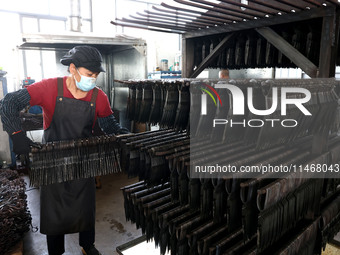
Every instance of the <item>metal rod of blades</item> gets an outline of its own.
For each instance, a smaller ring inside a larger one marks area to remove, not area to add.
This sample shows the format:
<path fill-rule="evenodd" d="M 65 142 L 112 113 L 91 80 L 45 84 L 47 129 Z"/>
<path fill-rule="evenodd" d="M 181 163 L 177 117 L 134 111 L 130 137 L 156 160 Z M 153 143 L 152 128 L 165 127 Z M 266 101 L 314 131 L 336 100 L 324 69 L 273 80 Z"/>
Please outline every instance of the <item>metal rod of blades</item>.
<path fill-rule="evenodd" d="M 158 22 L 161 24 L 165 24 L 174 25 L 172 24 L 179 25 L 183 25 L 188 28 L 201 28 L 206 27 L 206 25 L 198 24 L 194 24 L 196 23 L 186 21 L 170 20 L 168 20 L 172 22 L 167 22 L 158 18 L 155 19 L 149 16 L 145 17 L 140 17 L 132 15 L 129 15 L 130 17 L 135 19 L 137 20 L 141 20 L 147 22 Z"/>
<path fill-rule="evenodd" d="M 123 23 L 111 21 L 110 23 L 116 26 L 120 26 L 134 28 L 147 30 L 152 31 L 158 32 L 173 33 L 180 34 L 184 33 L 184 31 L 178 30 L 166 30 L 151 28 L 147 26 L 142 26 L 134 25 Z"/>
<path fill-rule="evenodd" d="M 199 21 L 196 19 L 187 18 L 181 17 L 177 17 L 172 15 L 162 14 L 154 12 L 144 11 L 148 14 L 145 14 L 137 12 L 137 14 L 144 17 L 148 17 L 158 19 L 164 19 L 164 17 L 167 17 L 167 20 L 177 21 L 184 21 L 189 22 L 195 24 L 208 26 L 215 25 L 216 23 L 204 21 Z"/>
<path fill-rule="evenodd" d="M 177 7 L 173 7 L 169 5 L 165 4 L 163 4 L 163 7 L 175 10 L 175 11 L 166 10 L 153 6 L 152 8 L 158 11 L 162 12 L 169 13 L 177 15 L 184 15 L 190 17 L 196 18 L 199 20 L 207 20 L 212 21 L 218 23 L 223 23 L 223 24 L 227 23 L 231 23 L 231 20 L 222 19 L 220 16 L 207 14 L 202 12 L 194 12 L 188 9 L 184 9 L 182 8 L 178 9 Z M 192 15 L 192 13 L 194 13 L 195 13 L 199 15 L 200 16 Z M 187 12 L 184 14 L 180 13 L 180 11 Z"/>
<path fill-rule="evenodd" d="M 220 0 L 221 2 L 230 4 L 231 5 L 238 6 L 242 8 L 246 8 L 247 9 L 256 11 L 261 13 L 266 14 L 276 15 L 277 13 L 272 10 L 268 10 L 267 8 L 263 8 L 263 6 L 261 7 L 257 7 L 253 5 L 249 5 L 233 1 L 229 0 Z"/>
<path fill-rule="evenodd" d="M 317 7 L 323 6 L 321 5 L 323 4 L 315 0 L 303 0 L 303 1 L 313 5 Z"/>
<path fill-rule="evenodd" d="M 230 19 L 231 18 L 236 21 L 241 21 L 244 19 L 252 19 L 252 16 L 248 15 L 246 15 L 230 11 L 229 11 L 222 7 L 209 7 L 204 5 L 198 4 L 192 3 L 194 2 L 189 2 L 181 0 L 174 0 L 175 2 L 189 6 L 204 9 L 211 12 L 220 13 L 226 15 L 228 15 Z"/>
<path fill-rule="evenodd" d="M 266 13 L 263 11 L 259 12 L 257 11 L 247 10 L 250 8 L 247 8 L 241 11 L 240 8 L 236 7 L 237 8 L 230 6 L 226 6 L 222 4 L 218 4 L 211 2 L 210 2 L 203 0 L 191 0 L 189 1 L 200 3 L 206 5 L 212 6 L 216 8 L 213 9 L 221 9 L 231 11 L 238 13 L 241 13 L 253 16 L 265 16 L 262 14 Z M 246 7 L 248 6 L 246 5 L 245 5 Z"/>
<path fill-rule="evenodd" d="M 136 24 L 140 24 L 150 26 L 162 28 L 172 29 L 176 29 L 184 31 L 188 31 L 191 29 L 189 29 L 184 26 L 179 26 L 162 24 L 149 22 L 136 21 L 134 20 L 124 18 L 122 19 L 117 19 L 119 18 L 115 19 L 122 22 L 126 22 Z"/>
<path fill-rule="evenodd" d="M 294 1 L 278 0 L 274 0 L 282 4 L 284 4 L 291 7 L 299 10 L 303 10 L 304 8 L 294 3 Z"/>
<path fill-rule="evenodd" d="M 188 17 L 196 18 L 200 17 L 200 14 L 195 15 L 193 14 L 185 13 L 181 13 L 181 12 L 177 10 L 175 11 L 171 11 L 167 9 L 163 9 L 155 6 L 152 6 L 152 9 L 158 11 L 162 13 L 173 14 L 177 17 L 178 16 L 184 16 L 185 18 Z M 151 12 L 149 11 L 145 11 L 146 13 Z"/>
<path fill-rule="evenodd" d="M 290 12 L 289 8 L 283 8 L 271 3 L 272 2 L 267 1 L 265 2 L 257 0 L 247 0 L 250 2 L 256 3 L 256 4 L 270 8 L 277 11 L 285 13 L 289 13 Z"/>
<path fill-rule="evenodd" d="M 197 11 L 183 8 L 177 7 L 172 6 L 164 3 L 161 3 L 161 4 L 163 7 L 179 11 L 181 11 L 189 13 L 194 13 L 199 14 L 203 16 L 208 16 L 219 19 L 221 21 L 225 21 L 227 23 L 229 21 L 234 21 L 234 19 L 229 18 L 231 17 L 219 15 L 211 13 Z"/>
<path fill-rule="evenodd" d="M 136 21 L 141 20 L 145 22 L 153 22 L 161 24 L 176 25 L 182 25 L 186 27 L 187 28 L 191 28 L 193 29 L 205 27 L 204 25 L 200 25 L 192 24 L 191 22 L 175 21 L 168 22 L 163 20 L 155 19 L 148 17 L 140 17 L 132 15 L 128 15 L 132 18 L 136 19 Z"/>
<path fill-rule="evenodd" d="M 337 5 L 340 5 L 340 3 L 336 0 L 326 0 L 326 2 Z"/>

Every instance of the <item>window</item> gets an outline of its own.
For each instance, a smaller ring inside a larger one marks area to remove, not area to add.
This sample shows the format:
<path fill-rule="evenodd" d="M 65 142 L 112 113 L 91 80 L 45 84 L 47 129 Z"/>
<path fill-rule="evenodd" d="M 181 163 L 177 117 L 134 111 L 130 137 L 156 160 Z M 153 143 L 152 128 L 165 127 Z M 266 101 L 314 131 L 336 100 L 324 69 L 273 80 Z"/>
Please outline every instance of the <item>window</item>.
<path fill-rule="evenodd" d="M 31 78 L 36 80 L 37 81 L 41 80 L 43 78 L 42 71 L 42 67 L 41 62 L 40 51 L 32 50 L 25 50 L 23 53 L 25 57 L 26 61 L 26 74 L 25 76 L 31 77 Z"/>
<path fill-rule="evenodd" d="M 40 31 L 39 26 L 38 19 L 33 17 L 22 17 L 22 32 L 25 33 L 36 33 Z"/>
<path fill-rule="evenodd" d="M 91 19 L 91 1 L 89 0 L 80 0 L 80 5 L 81 9 L 80 13 L 82 18 L 85 19 Z"/>
<path fill-rule="evenodd" d="M 55 51 L 42 51 L 42 56 L 43 74 L 43 78 L 48 78 L 57 76 L 56 72 L 57 68 L 56 62 L 57 63 L 56 55 Z"/>
<path fill-rule="evenodd" d="M 47 19 L 40 19 L 40 31 L 38 32 L 47 33 L 51 33 L 49 32 L 53 31 L 53 33 L 58 33 L 62 32 L 66 30 L 66 25 L 64 21 Z"/>
<path fill-rule="evenodd" d="M 1 9 L 4 10 L 12 11 L 17 12 L 34 13 L 39 14 L 48 14 L 49 10 L 49 4 L 50 0 L 49 1 L 43 0 L 29 0 L 31 1 L 23 0 L 12 0 L 10 1 L 1 1 Z"/>
<path fill-rule="evenodd" d="M 64 17 L 69 16 L 70 12 L 70 0 L 49 0 L 49 15 L 56 16 Z"/>

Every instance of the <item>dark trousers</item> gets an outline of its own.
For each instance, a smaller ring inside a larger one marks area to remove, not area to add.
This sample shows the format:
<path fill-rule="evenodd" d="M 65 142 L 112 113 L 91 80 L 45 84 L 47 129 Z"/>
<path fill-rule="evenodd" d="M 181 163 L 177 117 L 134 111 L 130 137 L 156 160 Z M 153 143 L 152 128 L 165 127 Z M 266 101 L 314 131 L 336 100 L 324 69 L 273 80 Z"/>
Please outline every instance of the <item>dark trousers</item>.
<path fill-rule="evenodd" d="M 60 255 L 64 253 L 65 252 L 64 241 L 64 236 L 63 234 L 61 235 L 47 235 L 47 239 L 48 253 L 50 255 Z M 93 229 L 89 231 L 80 232 L 79 235 L 79 245 L 85 249 L 89 248 L 90 246 L 94 244 L 95 238 L 95 230 Z"/>

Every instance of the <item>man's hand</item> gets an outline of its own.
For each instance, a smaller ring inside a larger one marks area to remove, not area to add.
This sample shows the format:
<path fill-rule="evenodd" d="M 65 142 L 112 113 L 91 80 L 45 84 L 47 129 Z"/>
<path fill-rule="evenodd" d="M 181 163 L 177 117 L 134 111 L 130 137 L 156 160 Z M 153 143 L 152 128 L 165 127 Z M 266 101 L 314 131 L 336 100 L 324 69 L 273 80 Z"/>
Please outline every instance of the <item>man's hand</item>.
<path fill-rule="evenodd" d="M 35 143 L 30 139 L 27 137 L 24 131 L 20 131 L 14 133 L 10 136 L 12 140 L 13 144 L 13 151 L 15 154 L 22 155 L 28 155 L 31 149 L 31 145 L 33 147 L 41 147 L 36 143 Z"/>

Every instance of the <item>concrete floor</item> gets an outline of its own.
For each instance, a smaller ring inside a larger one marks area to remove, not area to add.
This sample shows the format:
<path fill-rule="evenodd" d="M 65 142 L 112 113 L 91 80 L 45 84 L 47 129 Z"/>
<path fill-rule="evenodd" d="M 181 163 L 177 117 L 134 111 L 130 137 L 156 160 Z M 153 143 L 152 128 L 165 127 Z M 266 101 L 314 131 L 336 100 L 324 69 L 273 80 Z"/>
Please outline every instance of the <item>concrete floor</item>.
<path fill-rule="evenodd" d="M 113 255 L 118 254 L 116 251 L 116 247 L 134 239 L 142 235 L 141 230 L 137 230 L 135 224 L 126 221 L 125 217 L 122 192 L 121 192 L 120 188 L 138 181 L 136 178 L 130 179 L 123 173 L 119 173 L 101 177 L 102 185 L 102 189 L 97 189 L 96 194 L 96 240 L 95 244 L 98 250 L 104 255 Z M 38 229 L 36 232 L 30 231 L 24 236 L 24 255 L 47 255 L 46 236 L 41 234 Z M 28 206 L 32 216 L 32 220 L 33 228 L 39 228 L 40 224 L 40 209 L 39 190 L 28 187 L 27 186 Z M 78 243 L 78 234 L 65 235 L 65 255 L 82 255 L 81 249 Z M 25 180 L 28 184 L 29 180 L 26 176 Z"/>
<path fill-rule="evenodd" d="M 339 255 L 340 253 L 340 247 L 336 246 L 337 245 L 327 244 L 325 249 L 326 250 L 322 251 L 322 255 Z"/>

